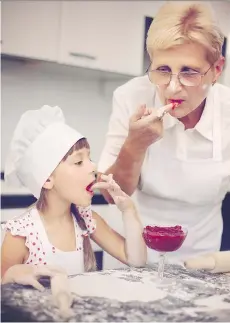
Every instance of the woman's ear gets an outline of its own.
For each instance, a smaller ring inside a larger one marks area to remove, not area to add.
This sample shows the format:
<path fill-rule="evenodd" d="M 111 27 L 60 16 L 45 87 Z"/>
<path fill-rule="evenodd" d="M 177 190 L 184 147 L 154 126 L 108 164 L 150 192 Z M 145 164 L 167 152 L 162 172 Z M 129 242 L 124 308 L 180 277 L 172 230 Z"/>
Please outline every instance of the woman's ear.
<path fill-rule="evenodd" d="M 213 83 L 215 83 L 218 79 L 222 73 L 225 61 L 225 59 L 222 55 L 216 62 L 214 65 L 215 74 L 214 76 Z"/>
<path fill-rule="evenodd" d="M 43 186 L 43 188 L 44 188 L 49 190 L 53 188 L 54 184 L 54 180 L 52 176 L 50 176 L 46 181 Z"/>

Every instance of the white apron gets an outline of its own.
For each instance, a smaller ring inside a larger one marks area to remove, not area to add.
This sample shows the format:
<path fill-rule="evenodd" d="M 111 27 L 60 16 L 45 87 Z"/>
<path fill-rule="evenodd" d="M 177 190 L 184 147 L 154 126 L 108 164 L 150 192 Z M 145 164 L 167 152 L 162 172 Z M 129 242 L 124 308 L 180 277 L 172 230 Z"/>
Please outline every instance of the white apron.
<path fill-rule="evenodd" d="M 164 137 L 150 147 L 147 153 L 142 167 L 140 187 L 135 193 L 135 197 L 143 223 L 143 225 L 158 225 L 162 224 L 175 225 L 186 225 L 188 228 L 188 235 L 182 247 L 177 251 L 168 254 L 168 260 L 172 262 L 179 262 L 196 255 L 212 251 L 216 251 L 220 249 L 222 231 L 223 229 L 221 210 L 222 201 L 227 191 L 229 180 L 230 166 L 222 161 L 221 115 L 220 112 L 221 107 L 218 103 L 218 98 L 212 98 L 213 128 L 213 149 L 211 158 L 207 159 L 193 159 L 189 160 L 186 156 L 186 152 L 180 152 L 179 157 L 176 153 L 176 146 L 172 139 L 170 146 L 170 132 L 165 131 Z M 178 140 L 186 140 L 186 131 L 175 126 L 173 130 Z M 153 262 L 158 260 L 158 253 L 148 249 L 148 261 Z"/>
<path fill-rule="evenodd" d="M 83 238 L 81 237 L 82 232 L 77 223 L 75 218 L 73 217 L 75 222 L 74 226 L 75 230 L 76 247 L 82 250 L 78 250 L 67 252 L 62 251 L 52 246 L 48 239 L 45 229 L 38 212 L 34 212 L 33 217 L 34 223 L 35 221 L 35 226 L 39 234 L 39 236 L 42 242 L 43 249 L 46 255 L 45 260 L 48 265 L 55 265 L 61 267 L 66 271 L 69 276 L 78 274 L 84 272 L 84 264 L 83 249 L 82 242 Z"/>

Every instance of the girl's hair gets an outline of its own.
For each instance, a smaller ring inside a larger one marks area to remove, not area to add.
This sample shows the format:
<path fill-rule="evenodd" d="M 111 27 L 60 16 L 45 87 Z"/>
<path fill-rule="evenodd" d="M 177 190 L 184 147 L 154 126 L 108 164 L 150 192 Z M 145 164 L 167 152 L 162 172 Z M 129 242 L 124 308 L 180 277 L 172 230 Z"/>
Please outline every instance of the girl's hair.
<path fill-rule="evenodd" d="M 207 58 L 210 64 L 214 64 L 217 59 L 221 56 L 224 37 L 218 26 L 211 8 L 210 5 L 204 4 L 203 2 L 191 1 L 169 1 L 162 6 L 153 21 L 149 29 L 146 42 L 147 50 L 151 59 L 154 54 L 154 50 L 162 50 L 183 44 L 193 42 L 197 43 L 205 47 L 207 51 Z"/>
<path fill-rule="evenodd" d="M 96 270 L 96 262 L 94 253 L 91 244 L 89 236 L 83 236 L 84 263 L 84 267 L 85 271 L 92 271 Z M 82 138 L 74 144 L 71 148 L 63 158 L 62 161 L 65 161 L 69 155 L 70 155 L 75 151 L 79 150 L 83 148 L 87 148 L 89 149 L 90 147 L 86 138 Z M 46 196 L 48 191 L 44 188 L 42 188 L 40 196 L 37 202 L 36 201 L 36 206 L 39 211 L 44 211 L 47 206 L 47 200 Z M 87 230 L 86 225 L 84 220 L 80 215 L 77 208 L 73 203 L 71 206 L 71 211 L 72 213 L 75 217 L 78 223 L 79 227 L 83 230 Z"/>

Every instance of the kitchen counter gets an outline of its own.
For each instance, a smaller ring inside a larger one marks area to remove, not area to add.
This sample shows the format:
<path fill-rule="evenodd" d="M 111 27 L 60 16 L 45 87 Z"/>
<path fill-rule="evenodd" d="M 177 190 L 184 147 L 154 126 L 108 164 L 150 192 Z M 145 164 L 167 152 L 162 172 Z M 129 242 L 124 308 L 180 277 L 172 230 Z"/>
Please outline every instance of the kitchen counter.
<path fill-rule="evenodd" d="M 189 271 L 177 265 L 166 265 L 165 273 L 165 277 L 177 279 L 177 286 L 169 290 L 159 289 L 159 294 L 150 280 L 156 273 L 156 265 L 152 268 L 127 268 L 116 270 L 110 270 L 92 273 L 87 273 L 75 276 L 78 281 L 75 286 L 79 286 L 78 295 L 74 293 L 74 300 L 73 307 L 74 315 L 68 320 L 74 322 L 129 322 L 133 321 L 146 322 L 157 321 L 180 322 L 195 322 L 199 321 L 212 322 L 225 322 L 229 321 L 230 315 L 230 274 L 212 274 L 201 271 Z M 34 321 L 63 321 L 58 310 L 54 305 L 51 294 L 48 281 L 43 279 L 43 282 L 47 288 L 42 293 L 29 287 L 13 284 L 2 285 L 2 322 L 25 321 L 29 322 Z M 127 300 L 119 300 L 119 292 L 109 286 L 109 278 L 115 285 L 120 286 L 118 282 L 126 284 L 124 289 L 120 291 L 122 296 L 127 294 Z M 86 282 L 90 278 L 85 295 L 79 295 L 81 290 L 80 281 Z M 94 280 L 96 286 L 98 282 L 103 282 L 104 277 L 106 279 L 102 286 L 105 290 L 104 297 L 102 291 L 92 286 Z M 130 301 L 128 293 L 129 287 L 133 292 Z"/>

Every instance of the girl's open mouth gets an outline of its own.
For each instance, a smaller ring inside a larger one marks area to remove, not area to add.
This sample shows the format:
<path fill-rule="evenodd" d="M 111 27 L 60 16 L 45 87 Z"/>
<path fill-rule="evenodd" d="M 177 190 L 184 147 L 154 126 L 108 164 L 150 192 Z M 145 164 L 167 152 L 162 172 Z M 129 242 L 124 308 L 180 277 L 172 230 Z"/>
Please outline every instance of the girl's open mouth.
<path fill-rule="evenodd" d="M 92 191 L 92 187 L 96 182 L 96 180 L 95 180 L 89 184 L 86 188 L 86 191 L 93 195 L 94 193 L 93 189 Z"/>

